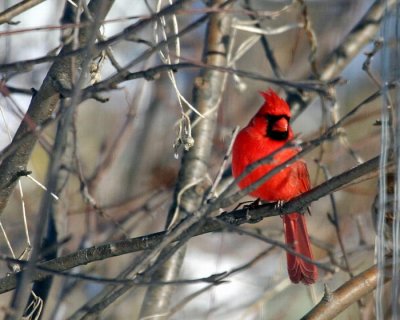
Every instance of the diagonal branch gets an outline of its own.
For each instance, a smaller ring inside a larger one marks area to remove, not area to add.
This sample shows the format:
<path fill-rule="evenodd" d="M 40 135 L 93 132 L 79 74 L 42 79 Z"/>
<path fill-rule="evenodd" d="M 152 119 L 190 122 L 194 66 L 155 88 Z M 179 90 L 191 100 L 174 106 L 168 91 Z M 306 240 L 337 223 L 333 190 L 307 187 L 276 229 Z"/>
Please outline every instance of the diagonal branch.
<path fill-rule="evenodd" d="M 380 27 L 380 24 L 384 15 L 386 6 L 389 7 L 393 6 L 396 0 L 376 0 L 357 24 L 350 32 L 341 43 L 327 58 L 322 64 L 320 71 L 320 79 L 325 81 L 330 80 L 338 76 L 343 70 L 368 43 L 373 40 Z M 291 107 L 293 118 L 296 118 L 301 111 L 312 101 L 313 96 L 302 96 L 295 92 L 293 92 L 288 94 L 287 101 Z M 309 78 L 314 78 L 313 76 L 309 76 Z"/>
<path fill-rule="evenodd" d="M 40 3 L 46 1 L 44 0 L 23 0 L 0 13 L 0 25 L 6 23 L 12 24 L 11 19 L 16 16 L 26 11 Z M 13 24 L 15 24 L 14 21 Z"/>
<path fill-rule="evenodd" d="M 216 218 L 232 225 L 240 225 L 246 223 L 253 223 L 267 217 L 277 216 L 291 213 L 307 206 L 311 203 L 342 187 L 360 177 L 378 169 L 379 161 L 379 156 L 372 159 L 345 172 L 328 180 L 324 183 L 316 187 L 294 199 L 284 204 L 282 208 L 276 208 L 274 204 L 265 204 L 253 209 L 242 209 L 223 213 Z M 161 244 L 167 235 L 167 232 L 159 232 L 140 237 L 112 242 L 80 250 L 71 254 L 48 261 L 40 263 L 39 265 L 55 271 L 63 271 L 71 269 L 77 266 L 82 265 L 120 255 L 145 250 L 151 250 Z M 197 235 L 224 230 L 220 223 L 213 218 L 208 220 L 196 234 Z M 11 290 L 15 288 L 17 274 L 11 274 L 4 278 L 0 279 L 0 294 Z M 33 281 L 41 280 L 49 275 L 42 272 L 38 272 L 32 276 Z M 185 238 L 186 234 L 184 233 L 176 240 L 179 241 Z"/>
<path fill-rule="evenodd" d="M 331 293 L 326 286 L 324 295 L 320 302 L 309 312 L 305 316 L 300 319 L 304 320 L 328 320 L 333 319 L 352 304 L 356 302 L 374 290 L 377 286 L 378 270 L 376 264 L 353 278 Z M 385 281 L 387 281 L 391 278 L 386 278 Z"/>

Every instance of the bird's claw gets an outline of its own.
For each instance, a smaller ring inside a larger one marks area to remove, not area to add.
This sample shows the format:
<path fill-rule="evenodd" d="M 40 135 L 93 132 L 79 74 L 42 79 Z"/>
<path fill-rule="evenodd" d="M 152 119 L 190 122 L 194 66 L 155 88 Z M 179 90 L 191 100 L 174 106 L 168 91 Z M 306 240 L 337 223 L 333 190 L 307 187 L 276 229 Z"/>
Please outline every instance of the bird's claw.
<path fill-rule="evenodd" d="M 275 209 L 282 209 L 282 208 L 285 203 L 285 201 L 283 200 L 278 200 L 275 204 Z"/>
<path fill-rule="evenodd" d="M 283 200 L 279 200 L 275 203 L 274 208 L 274 209 L 278 210 L 281 214 L 280 213 L 281 218 L 283 217 L 282 214 L 282 210 L 283 206 L 285 203 L 285 201 Z"/>

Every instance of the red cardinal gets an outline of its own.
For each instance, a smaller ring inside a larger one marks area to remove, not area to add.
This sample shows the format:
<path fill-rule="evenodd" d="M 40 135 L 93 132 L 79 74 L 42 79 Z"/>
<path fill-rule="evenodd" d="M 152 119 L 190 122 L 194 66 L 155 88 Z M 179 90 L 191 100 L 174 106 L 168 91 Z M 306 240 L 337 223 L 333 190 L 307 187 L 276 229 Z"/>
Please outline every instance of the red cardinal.
<path fill-rule="evenodd" d="M 234 143 L 232 153 L 232 171 L 235 178 L 239 176 L 248 165 L 267 156 L 277 149 L 283 146 L 294 137 L 293 133 L 289 123 L 291 115 L 288 104 L 271 89 L 261 93 L 265 100 L 263 105 L 245 128 L 240 131 Z M 304 161 L 300 160 L 291 164 L 273 176 L 250 194 L 255 197 L 268 202 L 287 201 L 310 189 L 310 184 L 308 171 Z M 286 244 L 299 253 L 309 258 L 313 259 L 304 215 L 298 213 L 292 213 L 283 217 L 283 221 Z M 317 279 L 318 275 L 316 266 L 287 252 L 287 264 L 289 277 L 293 283 L 302 282 L 306 284 L 313 284 Z M 276 154 L 270 163 L 260 166 L 254 170 L 239 182 L 239 187 L 242 189 L 255 182 L 271 170 L 295 155 L 299 152 L 299 148 L 287 148 Z"/>

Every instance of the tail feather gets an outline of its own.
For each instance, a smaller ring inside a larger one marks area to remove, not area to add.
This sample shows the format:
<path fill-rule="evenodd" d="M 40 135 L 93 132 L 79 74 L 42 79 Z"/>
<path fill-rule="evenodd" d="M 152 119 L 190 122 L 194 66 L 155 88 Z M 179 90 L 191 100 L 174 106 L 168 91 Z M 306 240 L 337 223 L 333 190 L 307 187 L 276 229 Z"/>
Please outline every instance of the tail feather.
<path fill-rule="evenodd" d="M 307 231 L 305 218 L 302 214 L 296 213 L 291 213 L 293 214 L 283 216 L 285 238 L 286 244 L 298 253 L 303 255 L 309 259 L 313 259 L 310 243 Z M 305 284 L 311 284 L 315 283 L 318 277 L 318 272 L 316 266 L 309 262 L 304 260 L 300 257 L 294 255 L 287 252 L 287 265 L 289 277 L 293 283 L 303 282 Z"/>

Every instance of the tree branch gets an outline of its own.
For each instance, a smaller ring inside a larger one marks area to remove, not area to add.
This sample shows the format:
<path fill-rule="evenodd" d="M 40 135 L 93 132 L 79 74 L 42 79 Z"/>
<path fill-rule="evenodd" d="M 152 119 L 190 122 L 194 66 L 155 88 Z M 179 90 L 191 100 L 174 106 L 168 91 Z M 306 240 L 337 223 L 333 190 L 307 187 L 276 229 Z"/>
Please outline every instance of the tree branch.
<path fill-rule="evenodd" d="M 374 265 L 350 280 L 333 292 L 329 292 L 329 288 L 325 287 L 325 294 L 319 303 L 309 312 L 305 316 L 300 319 L 304 320 L 328 320 L 333 319 L 353 303 L 358 301 L 366 295 L 372 292 L 377 287 L 378 270 L 377 266 Z M 385 280 L 386 281 L 390 280 L 389 276 Z"/>
<path fill-rule="evenodd" d="M 330 80 L 338 76 L 360 51 L 363 48 L 371 41 L 372 41 L 379 29 L 381 20 L 383 18 L 386 6 L 389 7 L 393 6 L 396 0 L 376 0 L 370 8 L 361 19 L 358 24 L 354 27 L 342 42 L 327 58 L 322 64 L 320 71 L 320 79 L 325 81 Z M 312 101 L 313 97 L 309 95 L 305 97 L 295 92 L 288 94 L 287 101 L 291 107 L 293 118 L 296 118 L 301 111 Z M 314 75 L 310 75 L 308 79 L 314 79 Z"/>
<path fill-rule="evenodd" d="M 53 148 L 53 152 L 48 171 L 48 182 L 47 191 L 42 199 L 39 215 L 35 228 L 35 237 L 33 243 L 31 256 L 26 267 L 22 272 L 11 305 L 13 312 L 8 315 L 5 319 L 19 319 L 22 315 L 31 290 L 30 285 L 39 255 L 43 235 L 53 201 L 52 193 L 56 192 L 57 180 L 60 169 L 62 153 L 65 149 L 66 137 L 66 133 L 69 127 L 69 120 L 79 100 L 79 90 L 87 72 L 89 64 L 92 58 L 92 49 L 97 36 L 97 30 L 101 25 L 103 20 L 113 4 L 114 0 L 103 1 L 101 0 L 92 0 L 89 5 L 93 13 L 96 17 L 91 25 L 84 29 L 80 30 L 78 41 L 87 47 L 86 54 L 80 57 L 66 61 L 61 65 L 53 65 L 46 77 L 45 81 L 50 82 L 50 91 L 55 101 L 59 98 L 56 92 L 58 86 L 69 87 L 75 86 L 77 91 L 71 100 L 71 104 L 66 113 L 59 123 L 57 134 Z M 4 160 L 0 167 L 1 168 L 5 162 L 12 171 L 13 169 L 13 159 L 17 161 L 25 161 L 24 165 L 25 167 L 35 142 L 35 139 L 30 139 L 32 143 L 29 150 L 17 150 L 15 154 L 20 155 L 21 151 L 23 152 L 24 156 L 16 159 L 14 154 Z M 29 118 L 30 122 L 27 124 L 26 115 L 19 129 L 27 130 L 32 124 L 33 118 Z M 81 74 L 74 74 L 80 67 L 82 71 Z M 51 104 L 41 107 L 48 107 L 53 108 L 56 106 Z M 39 95 L 41 91 L 39 90 L 38 94 L 34 96 L 33 100 Z M 2 191 L 12 192 L 10 188 Z M 41 102 L 33 107 L 40 107 Z M 78 76 L 76 83 L 73 79 Z M 11 189 L 13 183 L 9 183 Z M 7 193 L 1 193 L 2 196 Z M 54 82 L 58 82 L 56 86 Z M 60 72 L 55 74 L 53 72 Z"/>
<path fill-rule="evenodd" d="M 218 111 L 226 79 L 225 73 L 214 70 L 202 70 L 199 76 L 195 79 L 193 95 L 194 106 L 199 113 L 207 117 L 201 118 L 195 114 L 191 121 L 200 121 L 193 128 L 194 146 L 184 153 L 174 196 L 174 202 L 171 207 L 168 216 L 167 227 L 171 228 L 176 222 L 198 210 L 202 203 L 206 189 L 204 179 L 209 169 L 209 161 L 212 149 Z M 223 12 L 211 14 L 207 28 L 203 60 L 207 64 L 224 67 L 227 63 L 226 58 L 229 50 L 231 16 Z M 145 296 L 143 305 L 139 317 L 150 317 L 154 319 L 165 318 L 156 316 L 167 312 L 171 304 L 171 298 L 175 288 L 171 286 L 150 286 Z M 154 265 L 159 265 L 151 279 L 169 281 L 178 278 L 185 254 L 186 247 L 182 246 L 165 262 L 161 264 L 164 258 L 162 253 Z M 230 8 L 233 1 L 213 0 L 209 5 Z"/>
<path fill-rule="evenodd" d="M 13 142 L 17 141 L 22 137 L 24 137 L 23 141 L 19 141 L 18 146 L 13 153 L 3 160 L 0 166 L 0 214 L 4 209 L 10 195 L 15 186 L 16 182 L 12 179 L 17 176 L 17 172 L 25 169 L 29 159 L 37 138 L 33 133 L 34 129 L 39 126 L 49 118 L 60 99 L 60 93 L 71 89 L 68 72 L 71 70 L 71 57 L 76 56 L 78 63 L 86 51 L 85 42 L 82 42 L 79 49 L 73 50 L 72 45 L 68 45 L 63 48 L 59 54 L 59 58 L 53 64 L 43 82 L 41 87 L 32 99 L 26 115 L 20 125 L 13 139 Z M 97 53 L 120 40 L 125 39 L 141 30 L 150 23 L 157 20 L 162 16 L 171 14 L 181 7 L 184 3 L 192 0 L 178 0 L 172 5 L 168 6 L 159 12 L 128 27 L 123 31 L 107 40 L 96 44 L 93 51 L 93 56 Z M 26 65 L 23 61 L 9 66 L 15 71 Z M 5 65 L 4 64 L 0 69 L 4 69 Z"/>
<path fill-rule="evenodd" d="M 379 165 L 379 156 L 372 159 L 345 172 L 328 180 L 320 185 L 284 204 L 282 208 L 278 208 L 273 204 L 264 204 L 256 208 L 242 209 L 223 213 L 216 218 L 233 225 L 240 225 L 246 223 L 253 223 L 267 217 L 277 216 L 287 214 L 298 211 L 324 196 L 342 187 L 356 179 L 377 169 Z M 71 269 L 77 266 L 129 253 L 152 249 L 161 244 L 167 235 L 167 232 L 159 232 L 144 236 L 130 239 L 112 242 L 77 251 L 68 255 L 44 262 L 39 263 L 39 265 L 55 271 L 63 271 Z M 0 294 L 11 290 L 15 288 L 17 274 L 11 274 L 0 280 Z M 208 219 L 201 229 L 196 232 L 196 235 L 219 231 L 223 230 L 220 223 L 212 219 Z M 49 275 L 44 272 L 36 272 L 32 278 L 34 281 L 41 280 Z M 186 238 L 186 232 L 178 237 L 176 241 Z M 176 228 L 184 222 L 183 220 Z"/>
<path fill-rule="evenodd" d="M 11 19 L 16 16 L 26 11 L 40 3 L 46 1 L 44 0 L 23 0 L 0 13 L 0 25 L 6 23 L 11 23 Z"/>

